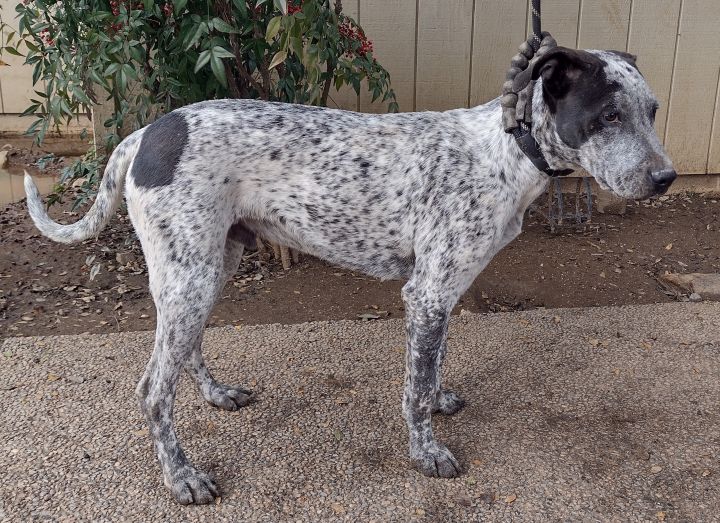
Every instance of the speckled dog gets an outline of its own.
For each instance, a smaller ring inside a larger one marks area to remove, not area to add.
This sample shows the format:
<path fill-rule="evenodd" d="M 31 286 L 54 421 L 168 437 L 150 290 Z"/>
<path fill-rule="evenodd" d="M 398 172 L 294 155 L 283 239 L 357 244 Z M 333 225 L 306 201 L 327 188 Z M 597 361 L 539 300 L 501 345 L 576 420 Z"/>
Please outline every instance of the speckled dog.
<path fill-rule="evenodd" d="M 206 366 L 200 350 L 204 324 L 227 279 L 236 271 L 244 248 L 253 248 L 256 235 L 381 278 L 408 278 L 402 292 L 406 310 L 407 366 L 403 410 L 410 433 L 410 457 L 424 475 L 454 478 L 462 469 L 449 450 L 433 438 L 431 413 L 454 414 L 464 403 L 455 393 L 441 387 L 440 370 L 445 354 L 449 311 L 493 256 L 519 234 L 525 209 L 545 190 L 549 177 L 535 168 L 503 129 L 498 99 L 476 108 L 449 111 L 374 115 L 294 105 L 243 100 L 208 101 L 178 109 L 125 139 L 111 156 L 97 199 L 84 219 L 67 226 L 49 220 L 33 182 L 26 176 L 29 211 L 40 232 L 57 241 L 70 243 L 96 236 L 117 207 L 124 186 L 129 213 L 146 256 L 151 290 L 158 311 L 155 348 L 137 390 L 168 488 L 180 503 L 209 503 L 219 492 L 211 477 L 193 467 L 179 445 L 172 418 L 177 381 L 183 368 L 193 377 L 206 401 L 218 407 L 232 411 L 250 402 L 250 390 L 216 383 Z M 604 187 L 627 198 L 646 198 L 666 191 L 676 174 L 652 127 L 657 102 L 629 54 L 595 51 L 587 52 L 557 48 L 535 63 L 529 73 L 536 81 L 533 105 L 533 133 L 551 167 L 558 169 L 582 166 Z"/>

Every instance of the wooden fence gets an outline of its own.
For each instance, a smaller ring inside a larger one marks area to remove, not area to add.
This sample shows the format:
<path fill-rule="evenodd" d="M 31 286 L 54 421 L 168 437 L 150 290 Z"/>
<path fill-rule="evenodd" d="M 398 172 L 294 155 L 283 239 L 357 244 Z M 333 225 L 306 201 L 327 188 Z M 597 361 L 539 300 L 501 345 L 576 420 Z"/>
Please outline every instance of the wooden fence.
<path fill-rule="evenodd" d="M 657 117 L 658 131 L 679 171 L 685 174 L 720 173 L 720 0 L 544 0 L 543 5 L 543 27 L 554 35 L 560 44 L 569 47 L 625 50 L 639 56 L 638 64 L 661 102 Z M 376 57 L 389 69 L 401 110 L 440 110 L 480 104 L 497 96 L 510 60 L 529 30 L 529 0 L 344 0 L 344 10 L 358 20 L 374 44 Z M 29 90 L 29 71 L 15 65 L 0 70 L 1 109 L 3 113 L 16 113 L 25 108 Z M 358 97 L 350 88 L 333 95 L 333 102 L 343 108 L 372 112 L 385 111 L 385 105 L 371 102 L 364 92 Z M 8 19 L 15 1 L 0 0 Z"/>

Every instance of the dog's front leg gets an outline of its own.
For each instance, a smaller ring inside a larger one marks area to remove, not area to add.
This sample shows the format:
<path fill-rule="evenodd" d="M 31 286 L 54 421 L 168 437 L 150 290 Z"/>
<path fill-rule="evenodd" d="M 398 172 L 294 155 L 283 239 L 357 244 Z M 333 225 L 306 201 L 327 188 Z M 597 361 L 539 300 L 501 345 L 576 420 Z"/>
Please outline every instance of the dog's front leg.
<path fill-rule="evenodd" d="M 440 373 L 444 346 L 447 330 L 450 308 L 444 303 L 421 290 L 411 281 L 403 289 L 403 299 L 405 303 L 407 340 L 406 365 L 406 379 L 403 403 L 403 413 L 409 428 L 410 446 L 410 457 L 421 472 L 426 475 L 450 478 L 459 475 L 460 466 L 450 451 L 434 439 L 431 423 L 431 414 L 437 407 L 437 401 L 440 391 Z"/>

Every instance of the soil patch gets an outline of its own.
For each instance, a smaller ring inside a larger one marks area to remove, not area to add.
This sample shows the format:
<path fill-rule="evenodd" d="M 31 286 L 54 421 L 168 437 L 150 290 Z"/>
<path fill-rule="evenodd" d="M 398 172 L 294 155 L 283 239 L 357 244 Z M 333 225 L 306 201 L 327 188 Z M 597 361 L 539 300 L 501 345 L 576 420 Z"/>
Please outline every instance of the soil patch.
<path fill-rule="evenodd" d="M 718 247 L 720 204 L 718 200 L 689 195 L 676 195 L 653 201 L 633 203 L 625 216 L 595 215 L 592 224 L 581 231 L 572 229 L 552 234 L 538 215 L 529 215 L 523 234 L 496 257 L 458 304 L 455 313 L 463 309 L 473 312 L 494 312 L 537 308 L 641 304 L 688 299 L 664 287 L 657 279 L 663 272 L 720 272 L 720 251 Z M 98 238 L 73 246 L 56 244 L 37 233 L 22 202 L 7 206 L 0 213 L 0 336 L 95 333 L 154 329 L 155 309 L 148 291 L 146 266 L 128 218 L 120 212 Z M 404 313 L 400 292 L 403 281 L 383 282 L 303 256 L 300 263 L 285 272 L 276 260 L 260 260 L 257 253 L 248 253 L 234 279 L 228 284 L 209 321 L 209 325 L 291 323 L 318 320 L 399 317 Z M 64 222 L 76 221 L 86 210 L 71 213 L 69 204 L 55 206 L 50 215 Z"/>

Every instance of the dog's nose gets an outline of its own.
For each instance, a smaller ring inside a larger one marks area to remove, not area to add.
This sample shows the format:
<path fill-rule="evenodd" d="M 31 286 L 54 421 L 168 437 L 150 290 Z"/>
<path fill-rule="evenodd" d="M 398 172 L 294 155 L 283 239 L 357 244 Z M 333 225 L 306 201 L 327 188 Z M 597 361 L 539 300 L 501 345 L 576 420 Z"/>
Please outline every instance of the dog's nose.
<path fill-rule="evenodd" d="M 651 178 L 657 192 L 660 193 L 665 193 L 673 182 L 677 177 L 677 172 L 673 169 L 667 169 L 658 171 L 651 172 Z"/>

